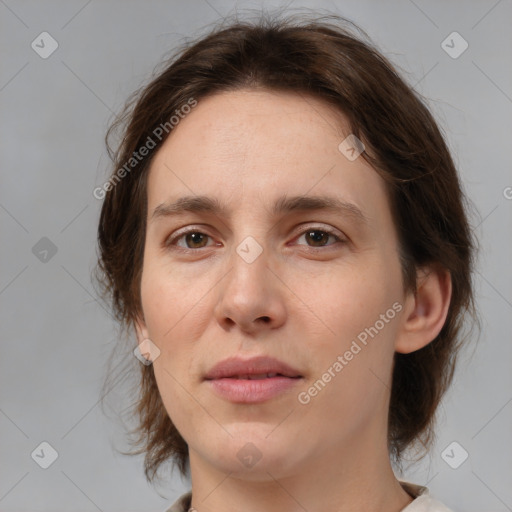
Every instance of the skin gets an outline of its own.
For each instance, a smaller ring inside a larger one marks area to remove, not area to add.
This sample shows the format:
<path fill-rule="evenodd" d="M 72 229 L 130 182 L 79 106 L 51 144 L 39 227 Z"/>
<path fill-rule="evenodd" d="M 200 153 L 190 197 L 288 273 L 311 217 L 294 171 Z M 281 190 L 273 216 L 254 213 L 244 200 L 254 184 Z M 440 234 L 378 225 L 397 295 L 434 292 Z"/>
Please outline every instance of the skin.
<path fill-rule="evenodd" d="M 393 353 L 415 351 L 434 340 L 445 320 L 451 292 L 450 277 L 438 269 L 420 269 L 417 294 L 404 291 L 398 252 L 398 242 L 383 179 L 360 157 L 350 162 L 337 147 L 349 133 L 341 115 L 319 99 L 294 94 L 256 90 L 219 93 L 203 100 L 178 125 L 155 156 L 148 179 L 148 219 L 141 292 L 144 317 L 136 322 L 139 342 L 148 337 L 161 351 L 152 365 L 166 411 L 189 446 L 193 497 L 191 505 L 200 512 L 365 510 L 400 511 L 412 500 L 393 475 L 387 450 L 387 424 Z M 234 404 L 214 394 L 203 378 L 212 365 L 233 355 L 269 355 L 292 365 L 304 376 L 293 389 L 261 404 Z M 397 302 L 402 309 L 308 404 L 299 403 L 298 394 L 309 389 L 350 347 L 358 334 L 374 324 Z M 320 210 L 271 215 L 270 208 L 281 195 L 330 195 L 357 206 L 364 215 L 365 223 L 348 214 Z M 151 215 L 157 206 L 192 194 L 216 197 L 231 213 L 186 212 L 178 217 Z M 247 236 L 253 237 L 264 251 L 250 264 L 235 251 Z M 250 441 L 262 458 L 249 469 L 236 454 Z M 192 238 L 183 236 L 167 247 L 164 243 L 185 228 L 204 234 Z M 332 229 L 337 237 L 322 235 L 325 228 Z M 313 228 L 322 232 L 315 238 L 307 235 Z"/>

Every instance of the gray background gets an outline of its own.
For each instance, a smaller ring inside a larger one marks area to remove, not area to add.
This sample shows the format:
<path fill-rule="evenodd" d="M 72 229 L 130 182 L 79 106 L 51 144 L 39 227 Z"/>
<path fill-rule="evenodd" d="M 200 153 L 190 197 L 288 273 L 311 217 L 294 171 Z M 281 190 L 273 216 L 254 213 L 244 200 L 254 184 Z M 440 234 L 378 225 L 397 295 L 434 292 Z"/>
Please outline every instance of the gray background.
<path fill-rule="evenodd" d="M 97 301 L 90 274 L 95 261 L 95 234 L 100 204 L 91 191 L 105 180 L 108 163 L 102 139 L 113 111 L 117 113 L 129 93 L 146 81 L 154 67 L 185 36 L 200 36 L 204 26 L 240 9 L 282 6 L 278 2 L 190 1 L 46 1 L 0 0 L 0 120 L 1 186 L 0 190 L 1 256 L 0 295 L 1 354 L 0 363 L 0 511 L 64 511 L 161 511 L 189 486 L 176 476 L 153 489 L 143 478 L 142 458 L 117 455 L 112 446 L 124 447 L 120 423 L 105 416 L 98 404 L 107 360 L 117 335 L 115 324 Z M 396 1 L 355 1 L 287 2 L 290 7 L 324 8 L 352 19 L 368 32 L 386 55 L 407 73 L 406 79 L 430 100 L 430 105 L 446 133 L 468 193 L 478 210 L 471 221 L 481 242 L 481 253 L 475 278 L 478 304 L 483 319 L 480 339 L 461 361 L 455 382 L 441 409 L 437 441 L 431 455 L 415 466 L 406 467 L 405 479 L 428 485 L 434 494 L 456 511 L 512 511 L 512 348 L 511 337 L 512 299 L 512 199 L 511 151 L 512 99 L 511 33 L 512 4 L 511 0 L 459 2 L 412 0 Z M 60 46 L 48 59 L 42 59 L 31 47 L 31 43 L 42 31 L 48 31 Z M 44 440 L 58 450 L 58 459 L 45 471 L 29 455 Z M 459 32 L 470 47 L 455 60 L 440 45 L 453 30 Z M 458 469 L 452 469 L 440 454 L 454 440 L 470 454 Z M 56 254 L 42 262 L 31 250 L 45 236 L 58 248 Z"/>

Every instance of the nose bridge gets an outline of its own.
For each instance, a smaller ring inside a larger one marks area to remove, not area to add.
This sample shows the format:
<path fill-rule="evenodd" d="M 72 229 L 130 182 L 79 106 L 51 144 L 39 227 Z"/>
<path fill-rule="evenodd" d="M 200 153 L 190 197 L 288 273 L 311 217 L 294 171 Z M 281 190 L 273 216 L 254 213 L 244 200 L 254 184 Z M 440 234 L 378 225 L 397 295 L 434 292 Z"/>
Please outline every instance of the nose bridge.
<path fill-rule="evenodd" d="M 231 274 L 236 275 L 240 278 L 250 280 L 256 275 L 268 272 L 267 266 L 270 254 L 265 235 L 266 228 L 265 223 L 266 219 L 260 220 L 260 215 L 254 216 L 255 205 L 260 203 L 260 201 L 250 200 L 244 199 L 242 202 L 247 205 L 252 205 L 239 210 L 234 221 L 235 234 L 237 239 L 234 244 L 229 263 L 232 268 Z"/>
<path fill-rule="evenodd" d="M 268 292 L 268 288 L 267 275 L 270 271 L 268 267 L 270 254 L 268 248 L 264 248 L 264 244 L 260 237 L 260 243 L 252 236 L 246 236 L 239 244 L 235 246 L 230 256 L 230 262 L 231 270 L 229 278 L 230 292 L 241 301 L 249 304 L 249 301 L 255 302 L 259 296 Z"/>
<path fill-rule="evenodd" d="M 253 330 L 257 325 L 270 323 L 275 326 L 283 321 L 285 308 L 281 296 L 270 268 L 271 252 L 264 245 L 263 240 L 258 241 L 255 236 L 247 236 L 234 246 L 229 259 L 229 270 L 225 278 L 216 309 L 216 315 L 219 322 L 225 324 L 238 324 L 243 330 Z"/>

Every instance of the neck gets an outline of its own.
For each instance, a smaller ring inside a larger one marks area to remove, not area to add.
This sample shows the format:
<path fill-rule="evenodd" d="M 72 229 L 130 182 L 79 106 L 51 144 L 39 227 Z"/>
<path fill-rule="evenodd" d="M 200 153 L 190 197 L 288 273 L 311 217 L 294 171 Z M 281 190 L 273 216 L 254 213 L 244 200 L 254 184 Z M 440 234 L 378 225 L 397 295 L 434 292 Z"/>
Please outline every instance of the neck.
<path fill-rule="evenodd" d="M 365 442 L 341 449 L 332 448 L 325 453 L 316 453 L 315 457 L 304 459 L 302 463 L 294 465 L 293 470 L 285 470 L 261 465 L 258 472 L 253 471 L 259 466 L 254 467 L 250 475 L 231 471 L 222 472 L 200 457 L 198 453 L 190 449 L 190 463 L 192 483 L 192 507 L 199 512 L 259 512 L 263 509 L 267 512 L 322 512 L 328 510 L 347 512 L 370 510 L 382 512 L 399 512 L 413 500 L 399 483 L 392 470 L 384 437 L 378 445 Z"/>

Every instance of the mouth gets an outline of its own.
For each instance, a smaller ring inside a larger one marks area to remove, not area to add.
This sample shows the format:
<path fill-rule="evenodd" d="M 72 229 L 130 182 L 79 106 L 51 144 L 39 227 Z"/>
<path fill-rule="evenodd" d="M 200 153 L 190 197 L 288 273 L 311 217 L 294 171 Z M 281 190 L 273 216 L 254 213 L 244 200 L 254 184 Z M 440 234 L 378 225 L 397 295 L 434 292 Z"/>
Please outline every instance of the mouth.
<path fill-rule="evenodd" d="M 224 360 L 213 366 L 205 376 L 205 380 L 213 380 L 227 378 L 231 378 L 245 380 L 254 380 L 279 377 L 296 378 L 302 376 L 298 370 L 280 360 L 266 356 L 259 356 L 248 359 L 244 359 L 239 357 L 232 357 Z"/>
<path fill-rule="evenodd" d="M 262 356 L 246 360 L 238 358 L 231 358 L 223 361 L 212 368 L 205 377 L 206 382 L 215 394 L 228 401 L 235 403 L 246 404 L 266 402 L 283 394 L 298 384 L 303 378 L 299 371 L 287 364 L 272 358 Z"/>
<path fill-rule="evenodd" d="M 245 404 L 254 404 L 266 402 L 278 397 L 289 391 L 301 381 L 303 377 L 288 377 L 277 374 L 265 374 L 263 375 L 237 376 L 206 380 L 214 393 L 220 397 L 232 403 Z"/>
<path fill-rule="evenodd" d="M 249 380 L 259 380 L 273 378 L 277 377 L 296 378 L 302 378 L 299 376 L 290 377 L 279 373 L 264 373 L 260 374 L 252 374 L 238 375 L 223 377 L 228 379 Z"/>

